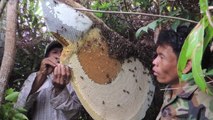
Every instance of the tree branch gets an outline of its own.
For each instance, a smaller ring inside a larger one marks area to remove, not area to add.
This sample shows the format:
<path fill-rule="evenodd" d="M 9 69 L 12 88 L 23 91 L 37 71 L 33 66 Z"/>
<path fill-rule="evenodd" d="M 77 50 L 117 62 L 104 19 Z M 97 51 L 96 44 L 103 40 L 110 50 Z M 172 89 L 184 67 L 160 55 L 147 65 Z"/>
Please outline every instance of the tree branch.
<path fill-rule="evenodd" d="M 213 6 L 209 6 L 208 9 L 211 10 L 213 9 Z"/>
<path fill-rule="evenodd" d="M 139 12 L 141 13 L 137 12 L 127 12 L 113 11 L 108 11 L 98 10 L 94 10 L 82 8 L 73 8 L 76 10 L 81 11 L 92 12 L 97 13 L 101 13 L 116 14 L 122 14 L 137 15 L 141 15 L 155 17 L 167 18 L 171 19 L 175 19 L 179 20 L 193 23 L 197 24 L 199 22 L 191 20 L 190 20 L 183 18 L 170 16 L 160 15 L 145 13 Z"/>
<path fill-rule="evenodd" d="M 9 1 L 7 5 L 7 15 L 6 22 L 7 20 L 6 28 L 5 45 L 4 55 L 3 58 L 0 70 L 0 105 L 3 102 L 4 98 L 4 94 L 8 81 L 9 76 L 14 64 L 15 54 L 16 47 L 15 46 L 16 40 L 15 42 L 16 35 L 17 17 L 17 12 L 18 0 L 9 0 Z"/>
<path fill-rule="evenodd" d="M 0 3 L 0 19 L 3 13 L 4 7 L 5 9 L 6 3 L 9 1 L 7 0 L 1 0 Z"/>
<path fill-rule="evenodd" d="M 206 12 L 207 17 L 209 22 L 212 27 L 213 27 L 213 22 L 211 16 L 210 10 L 212 10 L 213 8 L 213 6 L 209 6 L 208 10 Z"/>

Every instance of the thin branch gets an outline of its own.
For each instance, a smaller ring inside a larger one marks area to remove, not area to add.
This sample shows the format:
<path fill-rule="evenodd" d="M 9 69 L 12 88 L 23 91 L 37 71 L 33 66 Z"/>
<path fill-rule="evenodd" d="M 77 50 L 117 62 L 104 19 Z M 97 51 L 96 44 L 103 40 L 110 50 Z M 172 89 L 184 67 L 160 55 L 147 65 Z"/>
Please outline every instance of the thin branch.
<path fill-rule="evenodd" d="M 205 76 L 211 81 L 213 81 L 213 79 L 208 76 Z M 208 83 L 208 82 L 207 81 L 207 83 Z"/>
<path fill-rule="evenodd" d="M 211 18 L 211 14 L 209 10 L 206 10 L 206 14 L 209 22 L 212 27 L 213 27 L 213 23 Z"/>
<path fill-rule="evenodd" d="M 209 22 L 212 27 L 213 27 L 213 22 L 211 16 L 210 10 L 212 10 L 213 8 L 213 6 L 211 6 L 207 9 L 209 10 L 206 10 L 206 14 Z"/>
<path fill-rule="evenodd" d="M 179 20 L 193 23 L 197 24 L 199 22 L 191 20 L 190 20 L 183 18 L 170 16 L 160 15 L 145 13 L 139 12 L 141 13 L 137 12 L 127 12 L 113 11 L 108 11 L 98 10 L 94 10 L 82 8 L 74 8 L 75 10 L 80 11 L 92 12 L 97 13 L 101 13 L 116 14 L 126 14 L 131 15 L 129 14 L 134 15 L 141 15 L 155 17 L 167 18 L 171 19 L 175 19 Z"/>
<path fill-rule="evenodd" d="M 2 15 L 7 2 L 9 1 L 7 0 L 1 0 L 0 3 L 0 19 Z"/>
<path fill-rule="evenodd" d="M 209 6 L 208 9 L 211 10 L 213 9 L 213 6 Z"/>

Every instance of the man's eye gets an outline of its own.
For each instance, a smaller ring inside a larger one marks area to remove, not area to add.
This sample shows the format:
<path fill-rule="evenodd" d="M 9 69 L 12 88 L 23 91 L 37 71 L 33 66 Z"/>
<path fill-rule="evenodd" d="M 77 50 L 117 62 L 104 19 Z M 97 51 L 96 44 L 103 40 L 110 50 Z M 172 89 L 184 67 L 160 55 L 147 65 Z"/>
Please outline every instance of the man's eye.
<path fill-rule="evenodd" d="M 52 53 L 57 53 L 57 51 L 53 51 Z"/>
<path fill-rule="evenodd" d="M 164 59 L 164 56 L 163 55 L 159 55 L 160 58 L 163 59 Z"/>
<path fill-rule="evenodd" d="M 158 55 L 156 52 L 154 52 L 153 56 L 155 59 Z"/>

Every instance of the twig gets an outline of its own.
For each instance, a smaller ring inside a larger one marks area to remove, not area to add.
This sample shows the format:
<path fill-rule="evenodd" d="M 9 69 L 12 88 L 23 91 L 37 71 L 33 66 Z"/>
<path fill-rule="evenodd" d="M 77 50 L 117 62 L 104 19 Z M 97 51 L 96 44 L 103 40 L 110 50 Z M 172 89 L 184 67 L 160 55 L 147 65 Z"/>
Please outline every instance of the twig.
<path fill-rule="evenodd" d="M 209 80 L 213 81 L 213 79 L 208 76 L 206 76 Z M 207 83 L 208 83 L 208 82 L 207 81 Z"/>
<path fill-rule="evenodd" d="M 137 12 L 128 12 L 114 11 L 108 11 L 98 10 L 94 10 L 82 8 L 74 8 L 75 10 L 80 11 L 92 12 L 97 13 L 101 13 L 116 14 L 126 14 L 131 15 L 129 14 L 134 15 L 142 15 L 146 16 L 159 17 L 172 19 L 176 19 L 179 20 L 193 23 L 197 24 L 199 22 L 191 20 L 190 20 L 183 18 L 170 16 L 160 15 L 155 14 L 145 13 L 139 12 L 141 13 Z"/>
<path fill-rule="evenodd" d="M 209 22 L 212 27 L 213 27 L 213 22 L 212 22 L 210 10 L 212 10 L 213 8 L 213 6 L 211 6 L 207 9 L 209 10 L 206 10 L 206 14 Z"/>
<path fill-rule="evenodd" d="M 166 88 L 160 89 L 161 91 L 170 90 L 176 90 L 182 87 L 177 87 L 179 88 Z"/>
<path fill-rule="evenodd" d="M 0 3 L 0 18 L 2 15 L 7 2 L 9 1 L 7 0 L 1 0 Z"/>

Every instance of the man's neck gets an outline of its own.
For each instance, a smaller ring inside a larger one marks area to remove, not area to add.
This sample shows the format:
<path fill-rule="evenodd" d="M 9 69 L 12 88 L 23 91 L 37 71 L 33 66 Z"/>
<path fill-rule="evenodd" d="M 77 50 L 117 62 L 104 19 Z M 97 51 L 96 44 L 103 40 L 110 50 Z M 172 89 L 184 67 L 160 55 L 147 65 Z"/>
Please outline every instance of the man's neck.
<path fill-rule="evenodd" d="M 175 96 L 179 94 L 184 90 L 182 89 L 183 87 L 186 83 L 182 82 L 178 82 L 180 81 L 177 82 L 173 84 L 171 84 L 172 94 L 172 96 Z"/>

